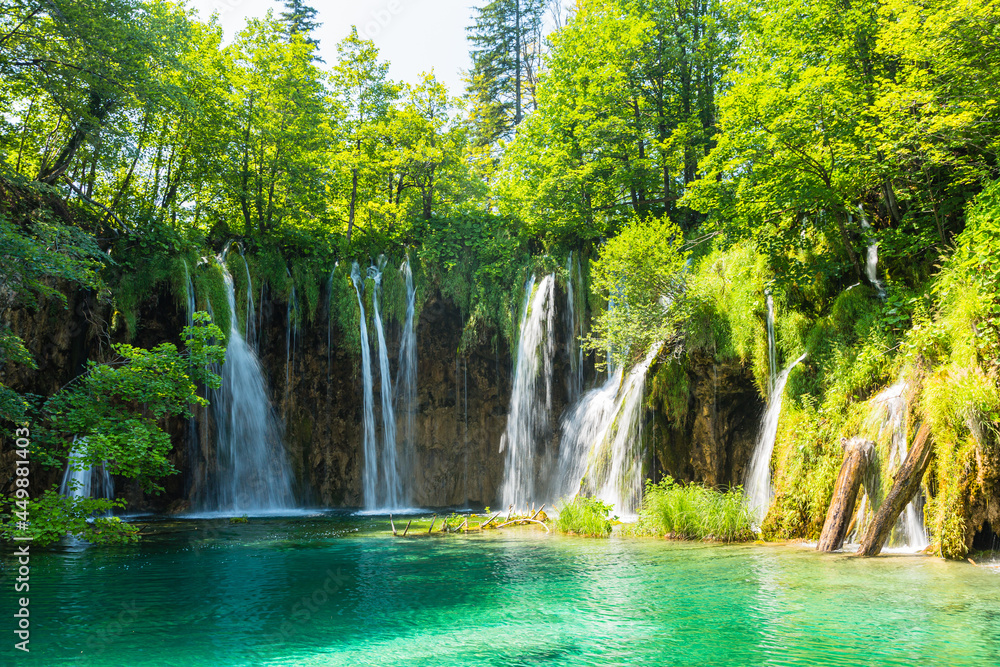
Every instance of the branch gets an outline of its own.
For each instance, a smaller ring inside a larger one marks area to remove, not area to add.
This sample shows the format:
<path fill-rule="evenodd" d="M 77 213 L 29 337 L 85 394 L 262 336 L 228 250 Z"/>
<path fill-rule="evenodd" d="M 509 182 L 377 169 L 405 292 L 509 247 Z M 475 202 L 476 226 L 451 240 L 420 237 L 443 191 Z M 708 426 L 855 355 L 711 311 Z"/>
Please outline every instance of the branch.
<path fill-rule="evenodd" d="M 127 229 L 128 225 L 123 221 L 112 211 L 101 203 L 95 201 L 88 196 L 68 178 L 64 178 L 64 182 L 82 199 L 88 203 L 99 208 L 116 221 L 123 227 Z"/>

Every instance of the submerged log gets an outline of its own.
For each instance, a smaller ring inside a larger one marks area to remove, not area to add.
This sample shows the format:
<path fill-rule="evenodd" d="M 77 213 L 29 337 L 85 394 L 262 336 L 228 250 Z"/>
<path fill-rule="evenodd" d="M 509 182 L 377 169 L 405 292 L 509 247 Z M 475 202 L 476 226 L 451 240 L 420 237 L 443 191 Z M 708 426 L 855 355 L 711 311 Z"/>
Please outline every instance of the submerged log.
<path fill-rule="evenodd" d="M 864 474 L 874 447 L 874 443 L 857 438 L 849 441 L 845 440 L 841 442 L 845 452 L 845 457 L 840 470 L 817 549 L 826 552 L 836 551 L 842 547 L 847 534 Z"/>
<path fill-rule="evenodd" d="M 863 539 L 858 552 L 859 556 L 874 556 L 880 553 L 888 538 L 900 514 L 917 492 L 930 460 L 933 449 L 929 424 L 925 423 L 919 429 L 914 443 L 902 465 L 895 475 L 892 487 L 876 513 Z"/>

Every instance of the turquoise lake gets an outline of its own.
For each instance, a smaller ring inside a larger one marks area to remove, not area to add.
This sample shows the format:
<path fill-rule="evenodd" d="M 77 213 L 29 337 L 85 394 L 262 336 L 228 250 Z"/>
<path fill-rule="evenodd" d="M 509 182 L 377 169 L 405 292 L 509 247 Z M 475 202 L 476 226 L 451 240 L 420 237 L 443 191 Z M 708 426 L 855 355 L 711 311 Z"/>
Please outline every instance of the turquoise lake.
<path fill-rule="evenodd" d="M 647 539 L 593 539 L 565 537 L 525 528 L 466 535 L 392 538 L 386 518 L 326 514 L 310 517 L 253 519 L 247 524 L 231 524 L 226 520 L 166 520 L 147 524 L 149 535 L 138 546 L 106 548 L 66 545 L 32 555 L 31 590 L 31 655 L 13 651 L 9 632 L 4 665 L 146 665 L 191 667 L 206 665 L 615 665 L 1000 664 L 1000 573 L 930 557 L 891 555 L 865 561 L 843 554 L 819 554 L 802 545 L 714 545 Z M 6 562 L 4 596 L 10 598 L 10 564 Z"/>

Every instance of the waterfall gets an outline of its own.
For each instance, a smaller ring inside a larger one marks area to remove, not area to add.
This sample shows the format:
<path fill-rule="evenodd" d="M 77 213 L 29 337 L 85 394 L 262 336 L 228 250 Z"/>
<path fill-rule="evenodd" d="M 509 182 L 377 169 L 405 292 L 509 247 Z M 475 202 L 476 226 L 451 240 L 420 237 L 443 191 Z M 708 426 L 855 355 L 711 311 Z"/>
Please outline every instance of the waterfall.
<path fill-rule="evenodd" d="M 574 286 L 574 280 L 573 263 L 574 255 L 571 250 L 566 264 L 567 282 L 566 339 L 567 337 L 566 347 L 569 360 L 568 381 L 568 397 L 570 403 L 575 403 L 582 393 L 583 383 L 583 377 L 582 348 L 579 344 L 578 339 L 582 332 L 577 314 L 576 293 Z M 577 287 L 582 290 L 582 286 L 577 279 Z M 579 277 L 579 264 L 577 260 L 577 274 Z"/>
<path fill-rule="evenodd" d="M 505 453 L 505 471 L 501 491 L 501 505 L 521 507 L 535 499 L 535 467 L 539 441 L 543 441 L 548 436 L 551 396 L 552 358 L 554 350 L 554 275 L 549 275 L 542 279 L 536 289 L 534 275 L 529 279 L 525 287 L 525 297 L 520 325 L 512 391 L 506 428 L 500 443 L 500 451 Z M 540 401 L 538 384 L 539 374 L 544 381 L 545 399 Z"/>
<path fill-rule="evenodd" d="M 59 490 L 60 495 L 70 498 L 85 498 L 114 499 L 114 489 L 113 480 L 104 465 L 95 466 L 85 463 L 87 439 L 83 438 L 78 439 L 74 437 L 67 464 Z"/>
<path fill-rule="evenodd" d="M 363 501 L 366 509 L 375 509 L 378 503 L 377 492 L 378 474 L 377 451 L 373 404 L 373 393 L 370 351 L 365 311 L 362 296 L 364 285 L 357 262 L 352 265 L 351 278 L 356 290 L 360 312 L 359 324 L 362 359 L 363 397 L 363 413 L 362 448 L 364 456 L 363 477 Z"/>
<path fill-rule="evenodd" d="M 249 267 L 247 263 L 241 246 L 240 252 L 244 265 L 247 284 L 246 325 L 244 329 L 245 339 L 252 347 L 259 348 L 255 325 L 255 306 L 253 298 L 253 289 L 251 276 L 249 271 Z"/>
<path fill-rule="evenodd" d="M 775 318 L 773 298 L 771 294 L 768 294 L 766 299 L 767 309 L 767 324 L 766 322 L 768 341 L 769 373 L 768 386 L 768 391 L 773 391 L 774 384 L 776 379 L 777 371 L 776 339 L 775 334 Z"/>
<path fill-rule="evenodd" d="M 877 278 L 878 250 L 878 241 L 872 240 L 867 248 L 865 270 L 866 276 L 875 288 L 880 296 L 885 296 L 885 289 L 882 282 Z M 866 232 L 870 231 L 871 227 L 868 221 L 862 205 L 858 204 L 858 209 L 862 227 Z"/>
<path fill-rule="evenodd" d="M 230 329 L 225 361 L 220 370 L 222 383 L 220 388 L 211 392 L 211 406 L 216 427 L 216 467 L 213 483 L 209 485 L 203 509 L 230 512 L 288 509 L 293 506 L 292 475 L 282 441 L 282 429 L 270 403 L 260 362 L 241 334 L 238 326 L 233 279 L 226 266 L 224 256 L 219 256 L 218 261 L 223 273 L 230 315 Z"/>
<path fill-rule="evenodd" d="M 906 458 L 908 451 L 907 422 L 907 385 L 905 381 L 901 381 L 891 386 L 874 398 L 875 402 L 884 405 L 884 411 L 880 415 L 879 437 L 883 436 L 888 430 L 890 439 L 888 470 L 891 476 L 902 465 Z M 919 491 L 915 498 L 907 504 L 891 537 L 889 546 L 903 546 L 910 550 L 919 551 L 927 547 L 929 543 L 922 518 L 922 498 Z"/>
<path fill-rule="evenodd" d="M 415 288 L 409 258 L 399 267 L 405 281 L 406 295 L 406 316 L 402 332 L 397 371 L 396 388 L 396 414 L 401 415 L 401 436 L 402 450 L 399 464 L 400 476 L 404 479 L 412 479 L 415 467 L 416 449 L 416 416 L 418 407 L 417 392 L 417 351 L 415 323 Z M 412 499 L 403 497 L 403 501 L 407 502 Z"/>
<path fill-rule="evenodd" d="M 746 477 L 745 492 L 750 507 L 756 517 L 756 521 L 758 528 L 766 515 L 772 498 L 770 464 L 776 437 L 784 390 L 790 371 L 805 358 L 805 353 L 778 375 L 772 387 L 767 410 L 764 417 L 759 435 Z"/>
<path fill-rule="evenodd" d="M 568 410 L 561 423 L 561 433 L 558 464 L 550 488 L 550 500 L 558 501 L 575 496 L 580 490 L 581 483 L 587 470 L 588 458 L 595 444 L 603 441 L 615 415 L 616 399 L 622 379 L 621 368 L 609 372 L 609 377 L 603 385 L 589 391 Z"/>
<path fill-rule="evenodd" d="M 381 477 L 382 487 L 380 496 L 383 501 L 381 507 L 391 509 L 400 508 L 402 489 L 397 461 L 396 422 L 394 413 L 392 383 L 389 366 L 389 358 L 380 311 L 379 300 L 383 275 L 382 270 L 385 264 L 384 258 L 380 258 L 379 265 L 369 267 L 367 275 L 375 281 L 372 302 L 373 317 L 378 345 L 380 374 L 380 389 L 382 425 Z"/>
<path fill-rule="evenodd" d="M 658 342 L 651 347 L 644 358 L 629 371 L 618 389 L 614 405 L 610 413 L 610 420 L 589 455 L 586 472 L 581 487 L 583 491 L 593 495 L 614 506 L 616 513 L 622 516 L 633 515 L 638 512 L 644 483 L 643 466 L 645 451 L 643 443 L 645 380 L 649 368 L 661 349 L 662 343 Z"/>

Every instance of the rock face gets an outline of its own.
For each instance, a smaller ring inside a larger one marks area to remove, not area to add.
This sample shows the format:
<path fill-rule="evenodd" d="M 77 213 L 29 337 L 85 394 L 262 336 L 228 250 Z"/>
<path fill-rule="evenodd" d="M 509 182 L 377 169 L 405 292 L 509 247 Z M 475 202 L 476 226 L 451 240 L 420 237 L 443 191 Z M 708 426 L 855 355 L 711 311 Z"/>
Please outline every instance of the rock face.
<path fill-rule="evenodd" d="M 509 409 L 513 362 L 508 344 L 493 332 L 485 332 L 459 352 L 465 318 L 451 301 L 433 290 L 423 302 L 417 326 L 418 380 L 417 441 L 411 485 L 414 506 L 495 505 L 503 475 L 504 458 L 498 449 Z M 313 507 L 353 507 L 362 505 L 361 485 L 364 462 L 361 450 L 362 409 L 360 360 L 345 349 L 343 332 L 325 327 L 329 314 L 322 304 L 316 312 L 314 324 L 303 323 L 296 333 L 287 331 L 287 305 L 266 295 L 261 305 L 258 351 L 274 408 L 283 421 L 285 443 L 295 478 L 298 503 Z M 739 483 L 752 450 L 762 406 L 747 370 L 694 357 L 685 369 L 690 390 L 683 423 L 670 423 L 660 411 L 652 416 L 653 476 L 667 475 L 714 485 Z M 18 391 L 51 395 L 83 370 L 86 359 L 107 360 L 113 339 L 104 323 L 111 319 L 110 306 L 85 293 L 69 293 L 69 311 L 54 303 L 12 313 L 11 324 L 38 359 L 38 371 L 10 365 L 3 368 L 3 382 Z M 116 486 L 135 512 L 188 509 L 212 465 L 211 446 L 214 428 L 209 410 L 199 409 L 193 425 L 179 418 L 165 425 L 175 444 L 170 460 L 182 473 L 163 480 L 165 493 L 152 497 L 120 479 Z M 187 314 L 164 286 L 141 304 L 134 344 L 148 348 L 165 341 L 178 342 Z M 565 326 L 556 327 L 550 438 L 540 446 L 538 467 L 544 467 L 558 447 L 560 418 L 569 403 L 569 366 Z M 386 322 L 386 336 L 394 381 L 400 340 L 399 322 Z M 46 486 L 59 482 L 62 470 L 39 470 L 35 479 Z M 585 387 L 594 383 L 593 357 L 585 359 Z M 376 423 L 380 422 L 377 364 L 374 372 Z M 562 322 L 566 296 L 557 292 L 558 322 Z"/>
<path fill-rule="evenodd" d="M 687 355 L 683 370 L 688 388 L 686 409 L 670 411 L 671 418 L 664 409 L 654 413 L 653 444 L 656 471 L 679 480 L 701 482 L 710 486 L 743 485 L 746 467 L 752 455 L 765 406 L 755 388 L 751 371 L 736 362 L 718 363 L 704 355 Z"/>

